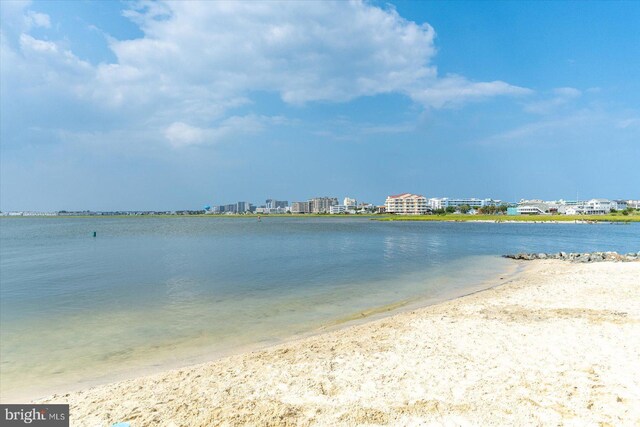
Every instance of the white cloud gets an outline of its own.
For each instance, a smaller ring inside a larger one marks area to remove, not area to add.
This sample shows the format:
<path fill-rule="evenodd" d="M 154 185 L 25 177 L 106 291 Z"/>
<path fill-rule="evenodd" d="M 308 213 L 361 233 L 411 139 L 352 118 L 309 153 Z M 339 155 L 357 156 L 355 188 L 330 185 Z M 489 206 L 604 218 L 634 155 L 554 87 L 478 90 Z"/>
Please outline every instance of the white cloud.
<path fill-rule="evenodd" d="M 17 32 L 27 30 L 29 23 L 28 15 L 26 14 L 25 10 L 29 5 L 31 1 L 23 1 L 18 0 L 14 1 L 0 1 L 0 17 L 2 20 L 2 31 L 5 35 L 8 32 Z"/>
<path fill-rule="evenodd" d="M 557 111 L 561 107 L 566 105 L 580 97 L 583 93 L 579 90 L 571 87 L 560 87 L 562 88 L 557 88 L 552 91 L 552 96 L 542 100 L 531 102 L 525 105 L 524 110 L 527 112 L 535 114 L 549 114 Z"/>
<path fill-rule="evenodd" d="M 188 146 L 203 145 L 211 145 L 222 141 L 228 138 L 245 136 L 249 134 L 254 134 L 263 130 L 266 125 L 275 125 L 287 123 L 284 118 L 276 116 L 272 117 L 251 115 L 245 116 L 232 116 L 222 121 L 213 127 L 207 128 L 201 128 L 181 122 L 175 122 L 170 124 L 164 131 L 164 135 L 171 145 L 175 148 L 180 148 Z"/>
<path fill-rule="evenodd" d="M 562 88 L 557 88 L 553 91 L 556 95 L 567 98 L 576 98 L 580 96 L 581 96 L 582 92 L 579 90 L 575 88 L 569 87 L 560 87 Z"/>
<path fill-rule="evenodd" d="M 103 63 L 95 66 L 83 61 L 54 41 L 37 39 L 29 33 L 27 27 L 52 25 L 48 16 L 18 7 L 27 25 L 18 34 L 19 55 L 2 55 L 19 62 L 15 68 L 28 69 L 32 87 L 43 86 L 76 95 L 80 102 L 120 115 L 124 126 L 164 129 L 164 137 L 175 147 L 203 144 L 207 141 L 221 139 L 238 118 L 232 116 L 232 109 L 251 103 L 256 93 L 265 92 L 278 95 L 286 104 L 301 105 L 316 102 L 345 102 L 359 97 L 393 93 L 403 94 L 427 108 L 442 108 L 458 106 L 466 102 L 504 95 L 511 96 L 526 95 L 532 91 L 502 81 L 474 82 L 460 76 L 439 77 L 433 61 L 436 54 L 434 29 L 426 23 L 420 24 L 403 19 L 394 9 L 383 9 L 362 1 L 347 2 L 136 2 L 124 14 L 139 26 L 145 36 L 131 40 L 109 39 L 109 45 L 117 59 L 114 63 Z M 258 129 L 268 125 L 270 121 L 258 120 Z"/>
<path fill-rule="evenodd" d="M 109 73 L 128 75 L 132 67 L 146 77 L 144 83 L 130 79 L 129 93 L 141 92 L 150 84 L 162 94 L 170 98 L 177 89 L 182 94 L 206 103 L 259 91 L 277 92 L 286 103 L 299 104 L 315 101 L 343 102 L 357 97 L 396 92 L 405 94 L 426 106 L 438 108 L 477 99 L 500 95 L 521 95 L 529 91 L 500 81 L 474 83 L 456 75 L 438 80 L 436 67 L 430 64 L 436 53 L 433 28 L 427 24 L 420 25 L 404 19 L 393 9 L 384 10 L 360 1 L 347 2 L 214 2 L 140 3 L 126 14 L 146 33 L 142 39 L 112 42 L 111 47 L 118 57 L 118 66 L 109 66 Z"/>
<path fill-rule="evenodd" d="M 118 65 L 110 67 L 109 73 L 126 73 L 132 67 L 147 77 L 144 82 L 128 81 L 134 93 L 153 85 L 170 98 L 177 90 L 185 96 L 215 102 L 232 97 L 243 96 L 254 91 L 276 92 L 288 104 L 301 104 L 313 101 L 346 101 L 358 97 L 410 89 L 420 78 L 435 77 L 436 70 L 428 63 L 435 53 L 433 42 L 434 32 L 430 26 L 406 21 L 394 11 L 385 11 L 360 2 L 266 2 L 262 3 L 232 2 L 180 2 L 160 5 L 145 3 L 127 14 L 145 31 L 145 38 L 114 42 L 110 45 L 118 59 Z"/>
<path fill-rule="evenodd" d="M 621 129 L 626 129 L 632 127 L 640 127 L 640 117 L 630 117 L 632 118 L 627 118 L 621 119 L 616 123 L 616 127 L 620 128 Z"/>
<path fill-rule="evenodd" d="M 50 28 L 51 26 L 50 22 L 50 18 L 47 14 L 39 13 L 32 11 L 28 11 L 25 17 L 25 23 L 28 28 L 35 27 Z"/>
<path fill-rule="evenodd" d="M 173 122 L 165 131 L 165 136 L 173 146 L 178 147 L 203 143 L 206 133 L 206 129 L 199 128 L 180 122 Z"/>
<path fill-rule="evenodd" d="M 637 143 L 637 132 L 633 128 L 640 125 L 640 117 L 637 111 L 617 112 L 608 111 L 591 107 L 573 111 L 558 117 L 544 117 L 537 121 L 530 122 L 506 131 L 501 132 L 479 141 L 480 145 L 541 145 L 562 143 L 567 144 L 583 144 L 589 140 L 595 140 L 601 143 L 605 141 L 617 141 L 621 143 L 628 142 Z"/>
<path fill-rule="evenodd" d="M 20 37 L 20 45 L 23 52 L 28 51 L 33 51 L 43 53 L 49 53 L 58 54 L 58 48 L 56 44 L 52 42 L 36 39 L 29 35 L 23 33 Z"/>
<path fill-rule="evenodd" d="M 452 106 L 457 106 L 468 101 L 475 100 L 502 95 L 507 95 L 518 96 L 532 94 L 531 90 L 524 88 L 511 85 L 501 81 L 485 82 L 472 82 L 461 76 L 449 76 L 437 80 L 426 88 L 410 92 L 409 95 L 415 100 L 423 104 L 438 108 L 442 108 Z"/>

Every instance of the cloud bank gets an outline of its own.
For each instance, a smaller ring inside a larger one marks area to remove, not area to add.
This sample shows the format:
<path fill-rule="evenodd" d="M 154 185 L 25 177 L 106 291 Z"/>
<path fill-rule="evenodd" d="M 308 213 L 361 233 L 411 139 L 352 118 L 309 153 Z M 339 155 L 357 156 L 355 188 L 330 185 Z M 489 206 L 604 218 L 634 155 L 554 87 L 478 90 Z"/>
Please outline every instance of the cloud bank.
<path fill-rule="evenodd" d="M 277 94 L 284 103 L 296 106 L 317 102 L 337 103 L 384 94 L 403 94 L 425 108 L 457 107 L 467 102 L 503 95 L 514 96 L 529 94 L 529 90 L 502 81 L 474 82 L 462 76 L 452 75 L 440 77 L 433 62 L 436 55 L 435 30 L 427 23 L 420 24 L 403 19 L 393 8 L 383 9 L 361 1 L 341 2 L 142 2 L 131 4 L 123 14 L 138 26 L 145 36 L 131 40 L 107 39 L 117 60 L 112 63 L 91 64 L 80 59 L 59 42 L 39 39 L 30 33 L 30 29 L 51 27 L 50 16 L 29 10 L 25 3 L 19 8 L 13 6 L 8 18 L 19 23 L 4 28 L 2 36 L 3 87 L 11 87 L 9 97 L 32 99 L 57 96 L 73 108 L 94 112 L 93 120 L 97 123 L 106 115 L 114 117 L 115 126 L 147 128 L 174 148 L 215 143 L 243 128 L 245 123 L 256 123 L 255 116 L 239 117 L 232 110 L 255 102 L 255 95 L 261 93 Z M 77 118 L 71 115 L 56 122 L 63 128 Z M 268 123 L 269 119 L 262 118 L 257 122 Z"/>

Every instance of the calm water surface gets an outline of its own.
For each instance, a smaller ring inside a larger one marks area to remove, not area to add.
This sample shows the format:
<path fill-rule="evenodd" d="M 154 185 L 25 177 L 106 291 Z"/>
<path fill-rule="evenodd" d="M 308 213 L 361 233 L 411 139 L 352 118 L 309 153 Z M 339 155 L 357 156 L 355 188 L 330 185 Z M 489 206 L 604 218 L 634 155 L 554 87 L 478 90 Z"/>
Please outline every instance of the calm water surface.
<path fill-rule="evenodd" d="M 263 218 L 260 223 L 254 218 L 142 218 L 1 218 L 0 225 L 0 391 L 3 401 L 37 397 L 48 393 L 222 355 L 250 346 L 268 344 L 358 316 L 360 312 L 401 302 L 434 301 L 465 293 L 513 267 L 512 262 L 499 258 L 501 254 L 518 252 L 593 251 L 640 251 L 640 224 L 623 225 L 379 222 L 361 218 Z"/>

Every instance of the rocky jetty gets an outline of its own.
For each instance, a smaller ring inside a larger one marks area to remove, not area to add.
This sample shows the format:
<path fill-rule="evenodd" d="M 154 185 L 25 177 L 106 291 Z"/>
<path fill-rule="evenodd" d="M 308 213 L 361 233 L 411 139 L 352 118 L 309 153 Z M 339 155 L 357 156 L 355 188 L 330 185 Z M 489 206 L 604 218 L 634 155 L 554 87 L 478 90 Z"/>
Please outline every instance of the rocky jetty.
<path fill-rule="evenodd" d="M 591 262 L 602 262 L 606 261 L 613 262 L 627 262 L 640 261 L 640 252 L 632 252 L 625 254 L 619 254 L 616 252 L 603 252 L 581 253 L 575 253 L 559 252 L 557 253 L 523 253 L 503 255 L 506 258 L 521 260 L 555 259 L 573 262 L 580 262 L 584 263 Z"/>

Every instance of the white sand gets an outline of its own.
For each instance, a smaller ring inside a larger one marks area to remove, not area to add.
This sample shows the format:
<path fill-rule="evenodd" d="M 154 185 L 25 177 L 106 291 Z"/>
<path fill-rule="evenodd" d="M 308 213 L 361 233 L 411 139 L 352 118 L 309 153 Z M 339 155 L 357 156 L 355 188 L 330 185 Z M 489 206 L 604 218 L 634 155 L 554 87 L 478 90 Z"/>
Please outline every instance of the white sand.
<path fill-rule="evenodd" d="M 537 261 L 528 263 L 525 271 L 506 285 L 441 304 L 255 352 L 164 373 L 44 399 L 52 403 L 71 403 L 71 425 L 108 425 L 117 421 L 130 421 L 132 426 L 269 425 L 420 425 L 431 424 L 458 425 L 640 425 L 640 262 L 575 264 L 558 261 Z"/>

